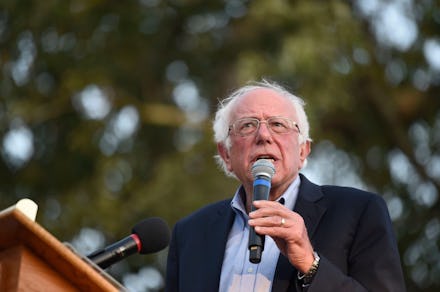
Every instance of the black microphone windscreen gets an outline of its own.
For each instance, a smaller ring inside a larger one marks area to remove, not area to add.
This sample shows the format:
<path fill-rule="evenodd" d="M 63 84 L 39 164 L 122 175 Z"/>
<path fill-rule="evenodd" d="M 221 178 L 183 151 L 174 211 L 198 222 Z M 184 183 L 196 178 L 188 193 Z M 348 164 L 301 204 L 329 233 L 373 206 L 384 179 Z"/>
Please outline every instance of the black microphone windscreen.
<path fill-rule="evenodd" d="M 151 217 L 153 218 L 148 218 L 138 223 L 133 227 L 132 232 L 138 236 L 141 243 L 141 247 L 140 254 L 145 254 L 154 253 L 159 251 L 167 247 L 169 243 L 170 239 L 170 231 L 168 226 L 166 222 L 162 219 L 158 217 Z"/>

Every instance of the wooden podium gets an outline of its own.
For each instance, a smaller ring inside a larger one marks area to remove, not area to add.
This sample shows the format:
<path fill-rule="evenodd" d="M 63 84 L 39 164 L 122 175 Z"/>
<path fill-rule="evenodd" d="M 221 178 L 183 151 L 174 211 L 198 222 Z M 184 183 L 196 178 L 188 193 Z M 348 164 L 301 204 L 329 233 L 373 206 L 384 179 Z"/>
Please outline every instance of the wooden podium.
<path fill-rule="evenodd" d="M 17 204 L 0 212 L 0 291 L 108 291 L 125 291 L 124 287 L 116 281 L 101 269 L 92 263 L 86 258 L 82 258 L 71 249 L 59 241 L 20 209 Z"/>

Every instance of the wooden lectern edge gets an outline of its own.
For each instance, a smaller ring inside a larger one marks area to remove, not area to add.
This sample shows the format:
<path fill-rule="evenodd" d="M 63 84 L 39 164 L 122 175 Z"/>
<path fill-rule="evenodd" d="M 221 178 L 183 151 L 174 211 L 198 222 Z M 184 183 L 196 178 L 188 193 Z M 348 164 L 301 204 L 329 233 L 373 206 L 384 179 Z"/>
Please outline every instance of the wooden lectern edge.
<path fill-rule="evenodd" d="M 121 285 L 121 284 L 105 271 L 91 260 L 89 258 L 78 253 L 75 249 L 70 243 L 64 241 L 63 245 L 76 255 L 89 266 L 93 268 L 97 273 L 103 277 L 108 281 L 114 285 L 114 286 L 119 288 L 119 291 L 126 291 L 126 288 Z"/>
<path fill-rule="evenodd" d="M 78 277 L 83 277 L 98 286 L 103 291 L 126 291 L 125 288 L 104 271 L 95 265 L 91 265 L 68 247 L 67 247 L 48 232 L 40 225 L 29 218 L 17 208 L 8 208 L 0 213 L 0 220 L 9 217 L 8 223 L 11 227 L 16 229 L 13 234 L 6 234 L 14 238 L 10 239 L 10 243 L 19 244 L 24 242 L 26 246 L 32 250 L 50 265 L 55 261 L 63 263 L 56 266 L 55 268 L 60 271 L 70 280 L 74 280 Z M 10 226 L 2 226 L 3 231 L 0 231 L 0 235 L 4 236 L 4 228 L 8 229 Z M 0 245 L 0 249 L 5 247 Z M 51 248 L 43 248 L 48 246 Z"/>

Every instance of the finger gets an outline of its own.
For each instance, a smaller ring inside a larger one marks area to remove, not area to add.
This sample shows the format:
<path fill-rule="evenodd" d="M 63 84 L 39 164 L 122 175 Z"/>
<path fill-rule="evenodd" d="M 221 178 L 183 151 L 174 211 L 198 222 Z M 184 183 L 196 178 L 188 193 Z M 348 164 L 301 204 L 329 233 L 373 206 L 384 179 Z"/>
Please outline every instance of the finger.
<path fill-rule="evenodd" d="M 288 218 L 277 217 L 276 216 L 265 219 L 265 221 L 257 221 L 260 219 L 255 219 L 255 222 L 249 224 L 254 227 L 256 232 L 260 234 L 268 235 L 275 238 L 284 238 L 284 241 L 288 237 L 295 237 L 301 235 L 301 229 L 296 228 L 293 221 Z"/>
<path fill-rule="evenodd" d="M 257 200 L 252 202 L 254 206 L 258 208 L 269 207 L 273 207 L 277 208 L 280 207 L 284 207 L 284 205 L 279 203 L 280 202 L 265 200 Z"/>
<path fill-rule="evenodd" d="M 253 219 L 264 217 L 268 217 L 275 216 L 284 217 L 291 216 L 289 215 L 292 211 L 286 208 L 268 207 L 262 207 L 258 209 L 249 213 L 249 217 Z"/>
<path fill-rule="evenodd" d="M 283 217 L 277 215 L 273 215 L 275 216 L 262 217 L 254 219 L 250 219 L 248 222 L 250 226 L 270 227 L 286 227 L 287 220 Z"/>
<path fill-rule="evenodd" d="M 284 234 L 284 229 L 282 230 L 281 231 L 280 227 L 272 227 L 254 226 L 255 230 L 257 233 L 262 235 L 266 235 L 283 240 Z"/>
<path fill-rule="evenodd" d="M 271 201 L 254 201 L 253 204 L 256 208 L 270 208 L 281 209 L 286 208 L 285 206 L 279 203 Z"/>

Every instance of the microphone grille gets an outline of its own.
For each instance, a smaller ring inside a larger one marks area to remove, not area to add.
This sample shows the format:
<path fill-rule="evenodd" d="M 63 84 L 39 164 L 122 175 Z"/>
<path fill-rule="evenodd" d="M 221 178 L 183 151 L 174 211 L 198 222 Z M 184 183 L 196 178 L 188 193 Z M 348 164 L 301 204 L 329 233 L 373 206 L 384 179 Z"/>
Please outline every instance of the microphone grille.
<path fill-rule="evenodd" d="M 266 159 L 259 159 L 253 164 L 252 169 L 252 174 L 255 180 L 258 176 L 267 176 L 270 180 L 275 173 L 275 168 L 273 164 L 270 160 Z"/>
<path fill-rule="evenodd" d="M 132 232 L 138 236 L 141 243 L 141 247 L 140 254 L 147 254 L 157 252 L 167 247 L 169 243 L 170 239 L 170 231 L 168 226 L 166 222 L 162 219 L 158 217 L 154 217 L 145 219 L 138 223 L 133 227 Z"/>

